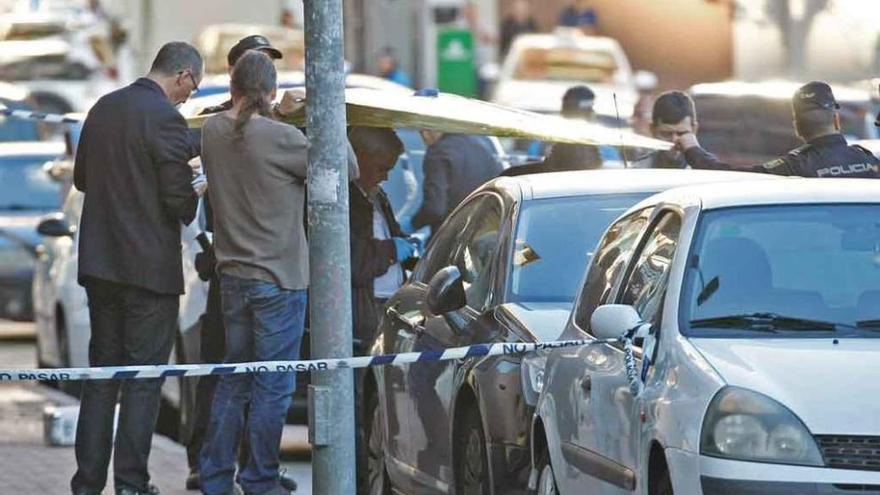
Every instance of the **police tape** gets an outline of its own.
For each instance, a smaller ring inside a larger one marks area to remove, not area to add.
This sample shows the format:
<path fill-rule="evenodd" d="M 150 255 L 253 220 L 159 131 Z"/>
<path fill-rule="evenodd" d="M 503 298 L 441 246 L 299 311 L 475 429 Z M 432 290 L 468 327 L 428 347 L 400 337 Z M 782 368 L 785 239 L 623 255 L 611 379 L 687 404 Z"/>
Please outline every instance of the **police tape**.
<path fill-rule="evenodd" d="M 0 105 L 0 115 L 10 117 L 26 120 L 37 121 L 60 124 L 75 124 L 80 123 L 82 119 L 74 116 L 58 114 L 49 114 L 40 112 L 23 110 L 11 109 Z"/>
<path fill-rule="evenodd" d="M 28 369 L 0 368 L 0 381 L 52 381 L 134 379 L 284 372 L 305 372 L 431 362 L 506 355 L 520 355 L 530 352 L 553 349 L 612 344 L 623 344 L 628 380 L 635 396 L 641 388 L 630 338 L 624 338 L 591 340 L 570 340 L 551 342 L 482 344 L 439 350 L 359 357 L 286 361 L 269 361 L 223 364 L 153 365 L 43 369 Z"/>

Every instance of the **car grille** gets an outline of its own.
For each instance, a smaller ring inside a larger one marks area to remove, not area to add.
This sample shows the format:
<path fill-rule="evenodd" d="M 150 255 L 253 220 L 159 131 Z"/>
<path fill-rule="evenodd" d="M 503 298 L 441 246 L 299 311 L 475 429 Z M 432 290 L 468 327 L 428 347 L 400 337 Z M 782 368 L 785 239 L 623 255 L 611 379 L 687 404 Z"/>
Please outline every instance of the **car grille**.
<path fill-rule="evenodd" d="M 880 437 L 874 436 L 854 436 L 818 435 L 816 439 L 822 452 L 827 467 L 841 469 L 880 471 Z"/>

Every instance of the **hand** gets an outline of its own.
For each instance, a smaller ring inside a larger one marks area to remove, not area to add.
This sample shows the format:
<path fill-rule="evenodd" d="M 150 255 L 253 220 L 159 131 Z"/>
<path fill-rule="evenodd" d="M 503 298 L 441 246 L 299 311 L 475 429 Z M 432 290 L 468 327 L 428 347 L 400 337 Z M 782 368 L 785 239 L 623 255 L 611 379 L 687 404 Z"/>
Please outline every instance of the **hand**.
<path fill-rule="evenodd" d="M 305 101 L 306 93 L 301 89 L 291 89 L 284 91 L 281 102 L 275 107 L 276 112 L 280 117 L 285 118 L 290 116 L 305 105 Z"/>
<path fill-rule="evenodd" d="M 689 132 L 677 136 L 674 140 L 675 147 L 682 151 L 686 151 L 688 149 L 700 146 L 695 133 Z"/>
<path fill-rule="evenodd" d="M 206 177 L 203 175 L 201 175 L 192 181 L 192 185 L 193 189 L 199 197 L 203 196 L 206 191 L 207 191 L 208 185 Z"/>
<path fill-rule="evenodd" d="M 202 174 L 202 165 L 200 156 L 195 158 L 191 159 L 188 163 L 192 171 L 192 176 L 195 180 L 198 176 Z"/>
<path fill-rule="evenodd" d="M 391 240 L 393 240 L 396 252 L 396 259 L 398 263 L 402 262 L 414 256 L 416 248 L 414 244 L 403 238 L 396 237 Z"/>

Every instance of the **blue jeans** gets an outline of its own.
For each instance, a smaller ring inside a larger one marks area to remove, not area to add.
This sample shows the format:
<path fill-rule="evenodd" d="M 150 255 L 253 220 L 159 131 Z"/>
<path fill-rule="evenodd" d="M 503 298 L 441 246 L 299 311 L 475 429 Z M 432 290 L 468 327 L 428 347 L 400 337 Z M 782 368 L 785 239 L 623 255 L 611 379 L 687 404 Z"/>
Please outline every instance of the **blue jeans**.
<path fill-rule="evenodd" d="M 295 386 L 295 377 L 293 372 L 223 375 L 215 392 L 206 439 L 200 455 L 200 473 L 203 493 L 210 495 L 231 493 L 235 477 L 235 461 L 241 433 L 245 430 L 250 444 L 250 455 L 247 465 L 241 467 L 238 480 L 247 493 L 265 493 L 278 486 L 279 450 L 282 430 Z M 221 275 L 222 304 L 226 329 L 226 363 L 298 359 L 303 330 L 307 298 L 307 290 L 286 290 L 268 282 Z M 250 407 L 246 428 L 244 410 L 249 402 Z"/>

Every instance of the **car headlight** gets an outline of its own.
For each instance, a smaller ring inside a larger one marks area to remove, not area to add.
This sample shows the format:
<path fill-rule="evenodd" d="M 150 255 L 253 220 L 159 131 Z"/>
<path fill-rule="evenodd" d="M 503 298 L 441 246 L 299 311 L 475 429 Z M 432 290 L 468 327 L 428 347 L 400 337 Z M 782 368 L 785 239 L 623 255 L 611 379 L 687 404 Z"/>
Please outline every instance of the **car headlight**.
<path fill-rule="evenodd" d="M 529 354 L 522 359 L 522 368 L 521 368 L 523 383 L 524 398 L 526 403 L 533 406 L 537 404 L 538 398 L 544 386 L 544 376 L 547 358 L 540 350 Z"/>
<path fill-rule="evenodd" d="M 764 395 L 741 388 L 727 387 L 717 394 L 710 404 L 703 425 L 701 440 L 701 453 L 710 456 L 745 461 L 816 466 L 823 466 L 824 462 L 815 440 L 800 419 L 783 405 Z"/>

